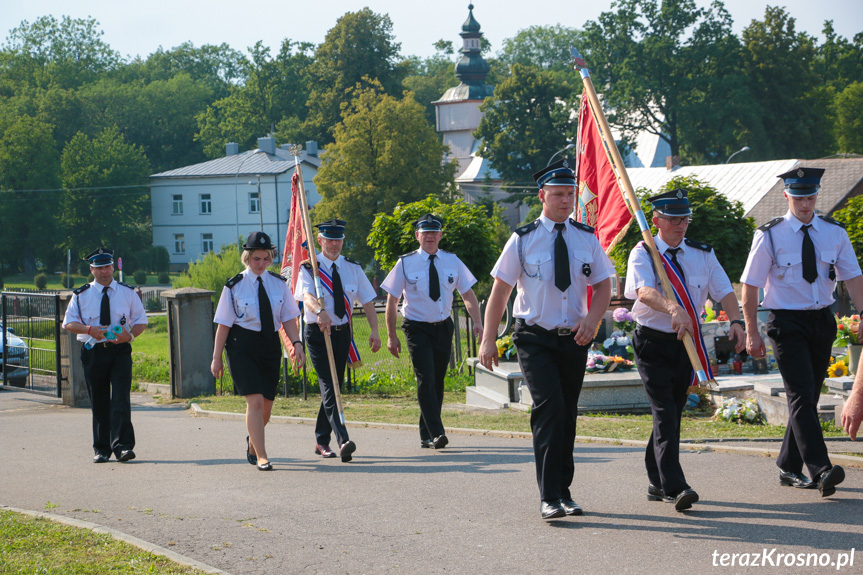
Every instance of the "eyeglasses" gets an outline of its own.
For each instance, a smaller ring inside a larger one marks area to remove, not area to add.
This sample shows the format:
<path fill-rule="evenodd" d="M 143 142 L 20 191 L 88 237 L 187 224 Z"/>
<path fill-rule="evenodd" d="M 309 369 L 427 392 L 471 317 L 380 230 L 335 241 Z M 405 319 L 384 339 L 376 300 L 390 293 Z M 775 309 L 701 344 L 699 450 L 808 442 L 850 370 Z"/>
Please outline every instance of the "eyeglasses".
<path fill-rule="evenodd" d="M 675 218 L 662 216 L 657 216 L 658 218 L 663 219 L 669 222 L 672 227 L 677 227 L 682 225 L 691 223 L 692 219 L 691 217 L 679 217 Z"/>

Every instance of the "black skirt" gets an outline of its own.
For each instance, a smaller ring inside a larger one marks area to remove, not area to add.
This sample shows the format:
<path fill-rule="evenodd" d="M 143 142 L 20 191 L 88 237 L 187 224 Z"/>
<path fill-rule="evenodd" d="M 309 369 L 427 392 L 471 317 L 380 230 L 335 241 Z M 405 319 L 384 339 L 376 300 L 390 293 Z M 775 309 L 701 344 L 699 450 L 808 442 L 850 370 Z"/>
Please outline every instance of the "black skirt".
<path fill-rule="evenodd" d="M 230 328 L 225 347 L 227 354 L 228 364 L 233 381 L 235 394 L 245 396 L 253 394 L 260 394 L 270 401 L 275 399 L 280 372 L 282 353 L 278 332 L 263 333 L 249 330 L 235 325 Z"/>

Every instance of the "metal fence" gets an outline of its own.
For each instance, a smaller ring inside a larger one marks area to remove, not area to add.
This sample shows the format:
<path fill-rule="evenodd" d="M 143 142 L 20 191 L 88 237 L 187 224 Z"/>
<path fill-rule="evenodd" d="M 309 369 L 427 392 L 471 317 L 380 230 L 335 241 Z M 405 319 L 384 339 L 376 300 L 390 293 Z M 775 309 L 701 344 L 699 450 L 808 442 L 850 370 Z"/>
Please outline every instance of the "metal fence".
<path fill-rule="evenodd" d="M 59 307 L 59 295 L 42 292 L 36 293 L 4 291 L 1 296 L 3 343 L 0 353 L 2 360 L 2 378 L 0 382 L 29 390 L 60 396 L 61 362 L 59 347 L 60 326 Z"/>

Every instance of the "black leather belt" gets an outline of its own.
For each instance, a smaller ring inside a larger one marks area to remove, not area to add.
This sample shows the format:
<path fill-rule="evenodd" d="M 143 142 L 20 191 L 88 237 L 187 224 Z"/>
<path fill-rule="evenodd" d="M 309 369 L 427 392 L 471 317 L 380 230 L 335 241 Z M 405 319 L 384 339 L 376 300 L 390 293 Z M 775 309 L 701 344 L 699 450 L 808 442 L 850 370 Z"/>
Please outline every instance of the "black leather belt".
<path fill-rule="evenodd" d="M 813 310 L 798 310 L 776 309 L 768 310 L 776 316 L 791 316 L 795 315 L 800 316 L 817 316 L 826 313 L 831 314 L 829 307 L 825 307 Z"/>
<path fill-rule="evenodd" d="M 645 337 L 664 340 L 669 341 L 678 341 L 677 334 L 676 332 L 672 333 L 664 332 L 647 327 L 646 326 L 638 325 L 637 330 Z"/>
<path fill-rule="evenodd" d="M 515 322 L 520 325 L 522 329 L 524 329 L 541 333 L 547 333 L 559 336 L 569 336 L 574 333 L 573 329 L 568 327 L 559 327 L 551 329 L 545 329 L 538 325 L 528 325 L 524 319 L 518 318 Z"/>
<path fill-rule="evenodd" d="M 330 330 L 336 332 L 345 330 L 349 328 L 350 326 L 349 322 L 344 324 L 338 325 L 330 325 Z M 314 325 L 320 332 L 321 330 L 319 324 L 315 323 L 309 325 Z"/>

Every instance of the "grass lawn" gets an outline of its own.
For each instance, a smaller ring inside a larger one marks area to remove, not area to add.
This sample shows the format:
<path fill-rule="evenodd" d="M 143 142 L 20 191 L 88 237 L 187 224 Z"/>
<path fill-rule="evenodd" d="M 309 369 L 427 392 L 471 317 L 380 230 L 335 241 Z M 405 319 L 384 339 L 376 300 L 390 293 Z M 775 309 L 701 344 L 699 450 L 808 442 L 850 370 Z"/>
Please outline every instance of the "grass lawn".
<path fill-rule="evenodd" d="M 20 273 L 3 277 L 4 284 L 4 288 L 19 288 L 36 290 L 34 279 L 35 274 L 26 274 Z M 46 289 L 59 290 L 65 289 L 61 284 L 61 274 L 46 274 L 47 282 Z M 72 277 L 74 281 L 73 288 L 78 287 L 88 282 L 87 277 L 78 275 L 76 269 L 73 269 Z M 145 286 L 149 286 L 160 285 L 158 281 L 158 274 L 148 274 Z M 132 274 L 124 274 L 125 283 L 136 285 Z M 170 276 L 172 280 L 179 274 L 171 272 Z"/>
<path fill-rule="evenodd" d="M 530 432 L 530 414 L 513 410 L 487 410 L 466 408 L 464 392 L 446 392 L 442 417 L 445 427 Z M 417 424 L 420 414 L 415 396 L 375 396 L 364 394 L 343 394 L 346 421 Z M 711 421 L 708 414 L 684 415 L 680 435 L 684 439 L 730 438 L 781 438 L 786 430 L 783 426 L 749 425 Z M 577 435 L 621 439 L 648 440 L 652 427 L 651 415 L 614 415 L 592 414 L 578 417 Z M 310 394 L 306 402 L 299 397 L 277 398 L 272 415 L 316 418 L 320 400 L 319 396 Z M 205 410 L 244 413 L 245 400 L 237 395 L 199 397 L 188 401 L 197 403 Z M 825 436 L 842 436 L 842 431 L 833 426 L 825 430 Z"/>
<path fill-rule="evenodd" d="M 190 567 L 179 565 L 164 557 L 158 556 L 117 540 L 106 534 L 97 534 L 87 529 L 72 527 L 41 518 L 33 517 L 9 511 L 0 511 L 0 574 L 13 573 L 62 573 L 66 575 L 106 573 L 114 573 L 124 575 L 147 574 L 200 574 L 205 572 Z"/>

